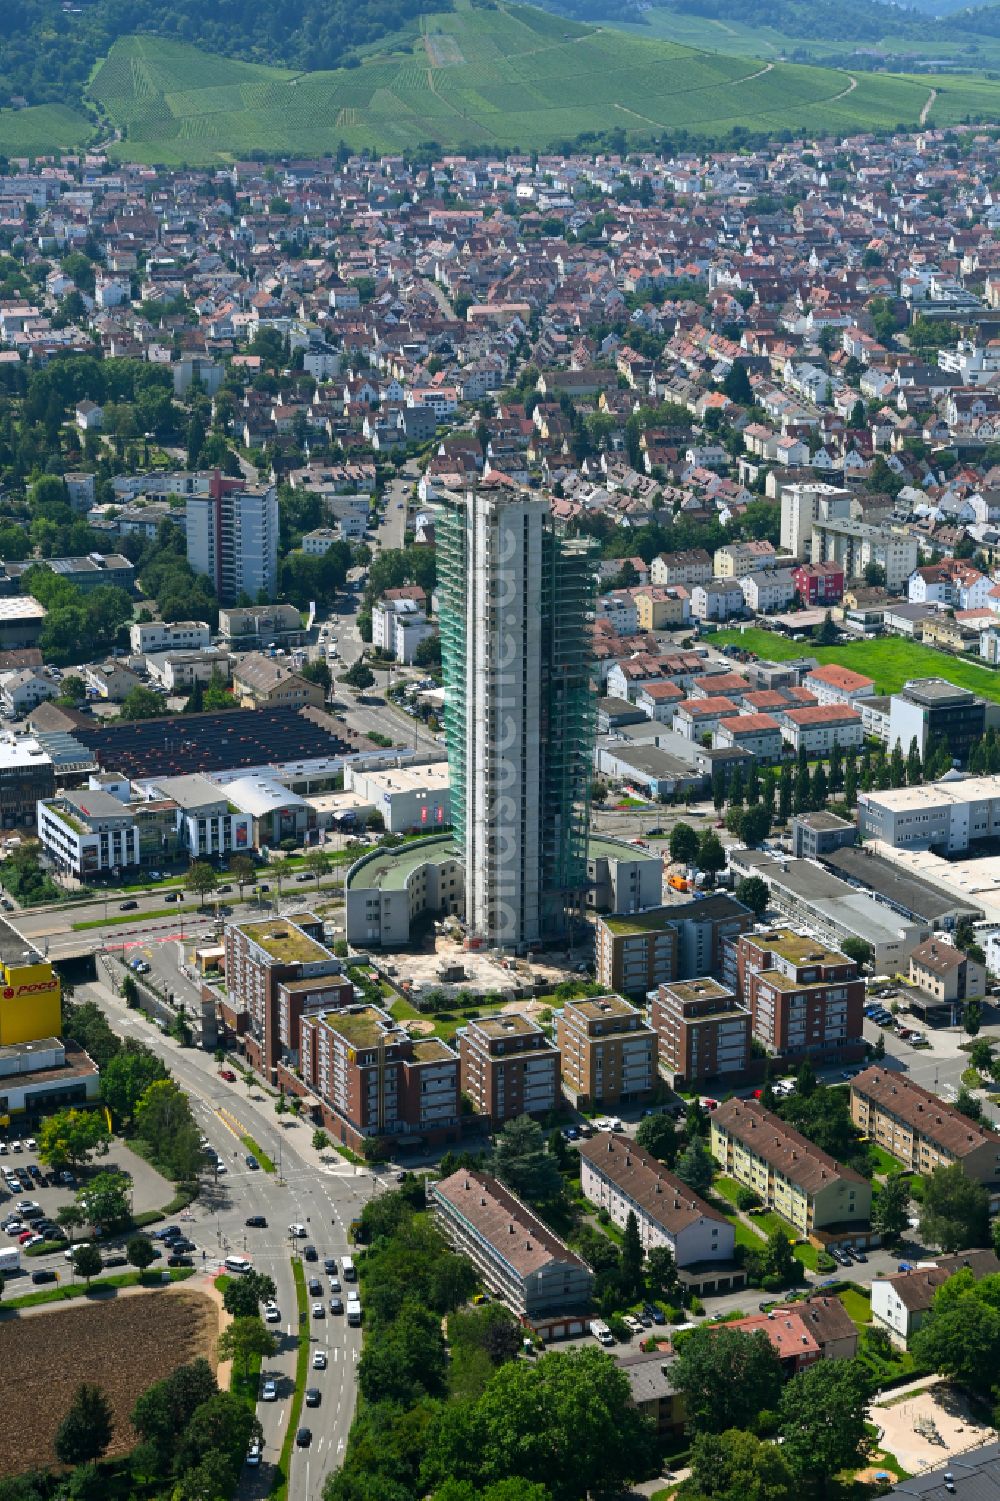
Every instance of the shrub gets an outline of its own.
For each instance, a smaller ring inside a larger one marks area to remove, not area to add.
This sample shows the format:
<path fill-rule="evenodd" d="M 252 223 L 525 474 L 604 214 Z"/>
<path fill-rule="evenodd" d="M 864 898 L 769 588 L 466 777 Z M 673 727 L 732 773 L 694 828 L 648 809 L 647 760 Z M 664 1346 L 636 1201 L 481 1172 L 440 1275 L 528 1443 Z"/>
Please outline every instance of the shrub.
<path fill-rule="evenodd" d="M 747 1186 L 740 1185 L 736 1193 L 736 1204 L 741 1211 L 747 1212 L 761 1207 L 762 1201 L 759 1195 Z"/>

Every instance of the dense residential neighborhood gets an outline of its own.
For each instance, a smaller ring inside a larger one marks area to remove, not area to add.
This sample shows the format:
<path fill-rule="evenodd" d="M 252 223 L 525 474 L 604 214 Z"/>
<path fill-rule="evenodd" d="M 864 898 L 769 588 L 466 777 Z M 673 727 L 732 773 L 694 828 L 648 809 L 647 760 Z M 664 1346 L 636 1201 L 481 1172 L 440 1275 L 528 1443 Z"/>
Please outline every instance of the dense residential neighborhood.
<path fill-rule="evenodd" d="M 351 1501 L 576 1501 L 621 1494 L 731 1501 L 766 1474 L 770 1501 L 838 1488 L 875 1496 L 979 1452 L 996 1428 L 1000 1262 L 1000 282 L 993 140 L 967 126 L 716 151 L 354 155 L 165 170 L 89 155 L 7 160 L 0 182 L 0 1014 L 0 1328 L 10 1333 L 24 1452 L 0 1429 L 3 1501 L 115 1495 Z M 75 1329 L 83 1358 L 43 1404 L 36 1332 Z M 129 1305 L 142 1303 L 158 1360 L 110 1378 Z"/>

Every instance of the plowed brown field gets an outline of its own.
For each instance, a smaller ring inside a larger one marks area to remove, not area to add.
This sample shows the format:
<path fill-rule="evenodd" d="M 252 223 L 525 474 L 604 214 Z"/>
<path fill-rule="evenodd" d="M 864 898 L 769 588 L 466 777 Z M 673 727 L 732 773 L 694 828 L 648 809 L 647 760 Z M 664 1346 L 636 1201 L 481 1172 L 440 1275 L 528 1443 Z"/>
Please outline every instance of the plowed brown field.
<path fill-rule="evenodd" d="M 16 1319 L 0 1320 L 0 1476 L 20 1473 L 32 1467 L 54 1463 L 53 1438 L 78 1384 L 84 1380 L 103 1387 L 113 1410 L 115 1426 L 109 1454 L 126 1453 L 138 1440 L 127 1419 L 139 1394 L 180 1365 L 204 1355 L 215 1368 L 219 1311 L 210 1296 L 185 1289 L 157 1291 L 85 1303 L 66 1304 Z"/>

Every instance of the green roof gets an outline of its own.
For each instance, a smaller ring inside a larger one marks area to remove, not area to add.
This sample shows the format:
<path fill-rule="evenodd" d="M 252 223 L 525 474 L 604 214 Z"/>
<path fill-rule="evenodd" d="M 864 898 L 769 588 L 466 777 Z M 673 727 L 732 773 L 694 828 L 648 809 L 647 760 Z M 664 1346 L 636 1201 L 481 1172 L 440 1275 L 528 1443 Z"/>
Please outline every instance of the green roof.
<path fill-rule="evenodd" d="M 376 887 L 387 890 L 403 890 L 411 875 L 424 864 L 441 864 L 447 861 L 462 859 L 462 852 L 449 836 L 440 840 L 420 840 L 379 851 L 372 856 L 364 857 L 348 872 L 347 885 L 349 889 L 362 889 Z"/>

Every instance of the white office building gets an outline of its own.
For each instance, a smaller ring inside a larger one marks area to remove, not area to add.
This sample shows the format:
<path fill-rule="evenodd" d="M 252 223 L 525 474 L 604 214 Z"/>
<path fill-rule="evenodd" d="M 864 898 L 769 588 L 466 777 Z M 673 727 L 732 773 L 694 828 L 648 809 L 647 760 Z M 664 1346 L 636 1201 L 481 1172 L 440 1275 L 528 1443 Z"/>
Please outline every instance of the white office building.
<path fill-rule="evenodd" d="M 896 849 L 933 849 L 948 855 L 966 851 L 973 842 L 1000 836 L 1000 775 L 979 777 L 947 779 L 919 786 L 858 794 L 859 826 L 865 838 L 879 840 Z"/>

